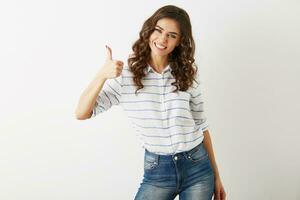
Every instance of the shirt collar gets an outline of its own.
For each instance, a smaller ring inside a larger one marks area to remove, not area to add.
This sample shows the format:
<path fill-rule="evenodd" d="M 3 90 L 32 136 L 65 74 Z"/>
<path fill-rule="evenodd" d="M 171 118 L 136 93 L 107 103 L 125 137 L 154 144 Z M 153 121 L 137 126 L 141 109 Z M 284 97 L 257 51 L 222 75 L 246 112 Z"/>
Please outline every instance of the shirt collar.
<path fill-rule="evenodd" d="M 148 74 L 150 71 L 155 72 L 155 70 L 151 67 L 149 63 L 148 63 L 146 68 L 145 69 L 145 70 Z M 163 71 L 164 73 L 168 71 L 172 71 L 172 67 L 171 69 L 170 64 L 168 64 L 164 69 Z"/>

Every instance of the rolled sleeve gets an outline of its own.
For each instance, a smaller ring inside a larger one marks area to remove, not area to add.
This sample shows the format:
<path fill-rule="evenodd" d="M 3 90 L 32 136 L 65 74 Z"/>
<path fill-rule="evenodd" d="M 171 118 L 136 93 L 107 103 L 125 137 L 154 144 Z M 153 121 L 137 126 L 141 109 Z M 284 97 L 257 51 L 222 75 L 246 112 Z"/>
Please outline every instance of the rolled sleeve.
<path fill-rule="evenodd" d="M 107 79 L 104 84 L 96 99 L 95 105 L 94 105 L 91 118 L 92 117 L 94 117 L 100 113 L 101 113 L 108 110 L 113 106 L 115 105 L 119 105 L 120 103 L 122 91 L 122 75 L 119 76 L 111 79 Z"/>
<path fill-rule="evenodd" d="M 204 110 L 204 101 L 201 87 L 200 80 L 198 77 L 197 79 L 196 79 L 198 83 L 195 82 L 192 88 L 191 93 L 190 103 L 191 113 L 195 122 L 197 129 L 202 129 L 202 131 L 208 130 L 209 129 L 208 125 L 209 126 L 207 119 L 206 114 Z"/>

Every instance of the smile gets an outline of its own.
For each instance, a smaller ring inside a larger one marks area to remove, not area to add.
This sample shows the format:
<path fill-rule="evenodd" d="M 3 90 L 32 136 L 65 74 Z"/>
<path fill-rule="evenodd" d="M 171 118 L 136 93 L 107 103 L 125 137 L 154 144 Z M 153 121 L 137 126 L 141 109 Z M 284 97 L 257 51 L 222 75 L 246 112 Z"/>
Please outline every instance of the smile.
<path fill-rule="evenodd" d="M 167 47 L 160 45 L 155 42 L 154 43 L 154 44 L 158 49 L 163 50 L 167 48 Z"/>

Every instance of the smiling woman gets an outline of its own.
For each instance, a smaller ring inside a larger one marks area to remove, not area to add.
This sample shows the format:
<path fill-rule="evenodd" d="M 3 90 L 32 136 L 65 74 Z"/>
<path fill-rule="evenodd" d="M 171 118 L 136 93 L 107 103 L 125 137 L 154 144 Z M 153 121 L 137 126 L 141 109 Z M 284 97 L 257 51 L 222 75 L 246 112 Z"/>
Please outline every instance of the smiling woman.
<path fill-rule="evenodd" d="M 112 59 L 112 51 L 108 46 L 107 59 L 103 67 L 96 77 L 82 95 L 76 112 L 79 119 L 87 119 L 108 110 L 115 105 L 121 105 L 132 123 L 142 142 L 142 146 L 145 150 L 144 159 L 144 178 L 134 200 L 172 200 L 179 194 L 180 200 L 206 200 L 211 199 L 214 193 L 216 199 L 225 200 L 225 193 L 214 157 L 208 130 L 208 124 L 204 110 L 203 96 L 201 91 L 194 57 L 195 47 L 189 16 L 185 10 L 169 4 L 159 9 L 150 17 L 145 22 L 140 32 L 140 37 L 132 46 L 133 53 L 128 59 L 128 66 L 123 67 L 123 62 Z"/>
<path fill-rule="evenodd" d="M 143 73 L 143 69 L 149 64 L 155 71 L 160 72 L 169 64 L 170 64 L 175 81 L 172 85 L 176 87 L 176 91 L 180 90 L 185 91 L 192 85 L 198 70 L 194 57 L 195 49 L 195 45 L 192 33 L 192 29 L 189 16 L 185 10 L 172 5 L 168 5 L 159 9 L 150 17 L 145 21 L 139 35 L 141 36 L 134 44 L 132 48 L 134 52 L 128 60 L 128 64 L 134 75 L 134 81 L 137 86 L 136 92 L 143 87 L 141 80 L 145 75 Z"/>

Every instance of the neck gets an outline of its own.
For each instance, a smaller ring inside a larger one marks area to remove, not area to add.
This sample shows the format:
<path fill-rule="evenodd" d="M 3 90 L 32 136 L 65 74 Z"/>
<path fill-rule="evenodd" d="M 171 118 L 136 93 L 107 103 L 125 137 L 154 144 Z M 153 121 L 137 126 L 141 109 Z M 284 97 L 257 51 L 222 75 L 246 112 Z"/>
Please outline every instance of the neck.
<path fill-rule="evenodd" d="M 168 61 L 168 55 L 166 56 L 151 56 L 151 59 L 149 63 L 153 69 L 156 69 L 154 70 L 160 72 L 169 64 Z"/>

